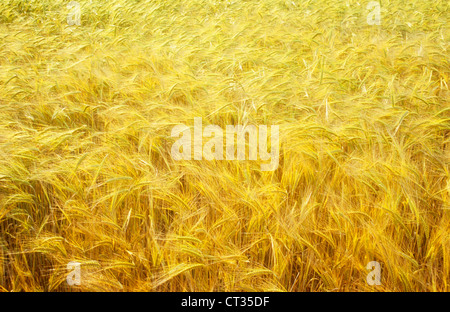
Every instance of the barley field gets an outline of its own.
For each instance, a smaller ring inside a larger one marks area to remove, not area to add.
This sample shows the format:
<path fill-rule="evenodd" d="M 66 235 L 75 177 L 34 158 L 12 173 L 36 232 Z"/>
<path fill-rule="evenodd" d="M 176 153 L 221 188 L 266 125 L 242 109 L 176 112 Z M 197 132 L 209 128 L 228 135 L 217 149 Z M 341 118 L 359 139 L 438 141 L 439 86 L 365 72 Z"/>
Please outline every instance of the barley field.
<path fill-rule="evenodd" d="M 70 24 L 73 8 L 61 0 L 1 0 L 0 13 L 0 291 L 126 291 L 273 291 L 290 292 L 377 291 L 450 291 L 450 105 L 449 78 L 450 6 L 448 0 L 380 0 L 380 23 L 368 23 L 368 0 L 79 0 L 80 24 Z M 175 160 L 170 153 L 176 138 L 170 134 L 175 125 L 193 126 L 194 117 L 201 117 L 204 125 L 279 125 L 279 164 L 274 171 L 261 171 L 261 160 Z M 68 284 L 69 263 L 79 264 L 81 275 L 79 283 Z M 379 283 L 368 282 L 374 260 L 378 265 Z"/>

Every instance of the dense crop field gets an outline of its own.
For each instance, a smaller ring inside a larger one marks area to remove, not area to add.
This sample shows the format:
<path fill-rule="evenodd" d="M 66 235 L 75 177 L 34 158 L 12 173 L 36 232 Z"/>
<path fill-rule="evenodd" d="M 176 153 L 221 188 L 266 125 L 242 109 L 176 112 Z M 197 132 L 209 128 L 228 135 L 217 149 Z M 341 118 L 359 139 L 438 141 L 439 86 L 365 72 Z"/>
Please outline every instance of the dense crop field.
<path fill-rule="evenodd" d="M 380 25 L 368 23 L 368 1 L 339 0 L 79 0 L 81 16 L 80 25 L 69 25 L 70 8 L 65 0 L 0 0 L 0 290 L 7 291 L 450 291 L 450 109 L 449 74 L 450 10 L 448 0 L 382 0 Z M 203 126 L 252 125 L 279 125 L 279 163 L 275 171 L 261 171 L 261 160 L 175 160 L 170 151 L 177 138 L 170 134 L 175 125 L 193 126 L 195 117 L 202 117 Z M 71 286 L 66 279 L 70 261 L 81 264 L 81 282 Z M 380 285 L 369 285 L 367 264 L 373 260 L 380 264 Z"/>

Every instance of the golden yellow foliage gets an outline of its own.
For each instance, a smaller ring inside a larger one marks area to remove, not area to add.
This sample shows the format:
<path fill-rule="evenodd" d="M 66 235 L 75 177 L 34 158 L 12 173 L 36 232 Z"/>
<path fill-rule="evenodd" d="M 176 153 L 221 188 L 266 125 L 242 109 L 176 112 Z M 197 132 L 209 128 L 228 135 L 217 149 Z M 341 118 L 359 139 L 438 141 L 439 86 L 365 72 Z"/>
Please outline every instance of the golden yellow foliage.
<path fill-rule="evenodd" d="M 81 25 L 67 25 L 68 0 L 1 0 L 0 13 L 0 291 L 450 291 L 450 181 L 449 4 L 447 0 L 381 1 L 381 25 L 367 24 L 367 1 L 285 0 L 80 0 Z M 202 117 L 204 125 L 280 125 L 280 163 L 276 171 L 262 172 L 258 161 L 173 161 L 170 152 L 174 140 L 169 133 L 176 124 L 192 125 L 193 117 Z M 366 265 L 372 260 L 381 263 L 381 286 L 368 286 Z M 70 286 L 66 283 L 68 262 L 80 262 L 83 277 L 80 285 Z"/>

